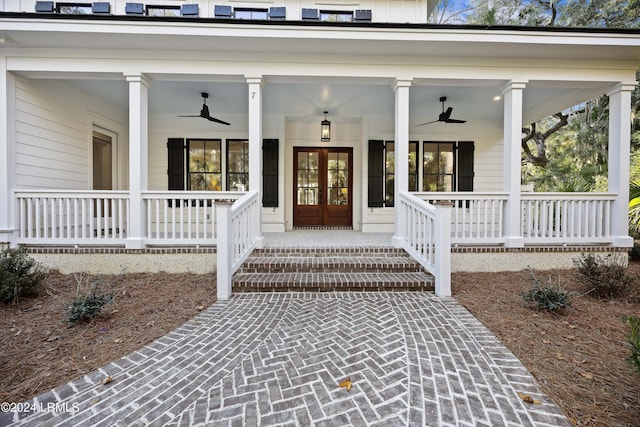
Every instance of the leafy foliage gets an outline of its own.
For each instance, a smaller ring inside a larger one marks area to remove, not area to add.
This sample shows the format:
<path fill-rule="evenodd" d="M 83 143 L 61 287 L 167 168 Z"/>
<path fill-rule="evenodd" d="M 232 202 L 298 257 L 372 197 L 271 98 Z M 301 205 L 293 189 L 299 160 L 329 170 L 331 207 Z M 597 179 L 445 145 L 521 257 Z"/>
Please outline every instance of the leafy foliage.
<path fill-rule="evenodd" d="M 113 303 L 113 294 L 105 292 L 99 280 L 95 281 L 84 293 L 81 289 L 85 276 L 81 275 L 75 279 L 78 281 L 78 286 L 75 299 L 74 299 L 66 305 L 67 317 L 68 322 L 75 324 L 88 322 L 100 314 L 105 305 Z"/>
<path fill-rule="evenodd" d="M 0 254 L 0 300 L 5 303 L 17 303 L 22 296 L 27 296 L 35 293 L 41 285 L 47 274 L 46 270 L 38 263 L 30 257 L 29 257 L 24 249 L 17 249 L 5 248 Z"/>
<path fill-rule="evenodd" d="M 630 316 L 625 319 L 629 326 L 629 334 L 627 335 L 627 339 L 630 349 L 631 354 L 627 359 L 631 365 L 632 365 L 636 372 L 640 374 L 640 317 L 634 316 Z"/>
<path fill-rule="evenodd" d="M 550 276 L 547 285 L 543 285 L 539 279 L 535 275 L 531 269 L 531 278 L 534 283 L 534 287 L 525 292 L 522 293 L 525 302 L 531 305 L 535 305 L 540 310 L 545 310 L 553 312 L 560 312 L 571 306 L 569 293 L 559 283 L 553 283 Z"/>
<path fill-rule="evenodd" d="M 586 293 L 599 298 L 613 299 L 627 294 L 635 285 L 634 279 L 626 274 L 626 255 L 612 256 L 597 256 L 593 254 L 584 255 L 573 260 L 577 270 L 577 278 L 584 284 Z"/>

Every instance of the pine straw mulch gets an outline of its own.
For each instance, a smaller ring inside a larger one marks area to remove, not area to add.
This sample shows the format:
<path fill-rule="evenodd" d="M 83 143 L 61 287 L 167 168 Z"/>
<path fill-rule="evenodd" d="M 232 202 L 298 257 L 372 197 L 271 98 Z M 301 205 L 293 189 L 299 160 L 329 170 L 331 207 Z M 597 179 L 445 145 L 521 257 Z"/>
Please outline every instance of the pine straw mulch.
<path fill-rule="evenodd" d="M 18 305 L 0 305 L 0 402 L 21 402 L 93 371 L 109 362 L 140 348 L 179 326 L 215 301 L 215 275 L 175 274 L 126 274 L 98 277 L 86 277 L 78 275 L 63 275 L 57 272 L 52 272 L 36 298 L 23 298 Z M 84 290 L 97 280 L 114 295 L 113 303 L 106 306 L 102 313 L 91 322 L 73 326 L 68 323 L 63 309 L 65 302 L 73 299 L 79 285 Z"/>
<path fill-rule="evenodd" d="M 627 315 L 640 315 L 640 303 L 623 301 L 606 302 L 586 297 L 574 298 L 572 307 L 563 316 L 534 311 L 526 306 L 520 294 L 533 286 L 529 271 L 501 273 L 457 273 L 453 275 L 453 296 L 483 322 L 522 361 L 538 380 L 544 392 L 554 400 L 576 425 L 603 426 L 638 426 L 640 418 L 640 375 L 634 374 L 625 360 L 629 353 L 626 344 L 627 327 L 622 320 Z M 95 279 L 53 272 L 47 280 L 44 289 L 37 298 L 24 299 L 17 305 L 0 305 L 0 401 L 21 402 L 92 371 L 107 363 L 141 347 L 175 328 L 215 301 L 215 277 L 211 275 L 177 274 L 129 274 L 103 277 L 102 282 L 115 290 L 115 300 L 102 315 L 87 324 L 72 326 L 66 323 L 62 309 L 64 302 L 74 295 L 80 278 L 84 286 Z M 581 291 L 572 270 L 560 271 L 536 271 L 536 275 L 545 282 L 550 275 L 571 291 Z M 640 278 L 640 263 L 629 266 L 629 274 Z"/>
<path fill-rule="evenodd" d="M 536 311 L 526 305 L 521 293 L 533 288 L 530 271 L 495 273 L 457 273 L 452 276 L 453 296 L 495 334 L 523 363 L 537 380 L 543 390 L 564 412 L 575 426 L 640 426 L 640 374 L 634 373 L 626 359 L 630 354 L 626 338 L 630 327 L 622 320 L 629 315 L 640 316 L 640 303 L 637 296 L 614 301 L 605 301 L 586 296 L 574 297 L 570 308 L 562 315 Z M 546 285 L 550 278 L 576 294 L 583 294 L 584 290 L 575 278 L 575 270 L 558 270 L 554 271 L 534 271 L 535 275 Z M 633 277 L 640 278 L 640 263 L 631 263 L 626 272 Z"/>

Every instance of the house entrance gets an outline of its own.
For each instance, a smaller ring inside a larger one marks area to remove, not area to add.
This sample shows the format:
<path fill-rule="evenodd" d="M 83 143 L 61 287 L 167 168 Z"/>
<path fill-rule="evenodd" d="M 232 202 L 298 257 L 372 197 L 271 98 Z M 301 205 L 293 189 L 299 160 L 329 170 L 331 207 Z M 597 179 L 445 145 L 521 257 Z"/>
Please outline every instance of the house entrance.
<path fill-rule="evenodd" d="M 352 160 L 353 152 L 352 148 L 309 148 L 295 147 L 294 152 L 294 174 L 295 180 L 294 197 L 294 213 L 293 218 L 294 226 L 352 226 Z"/>

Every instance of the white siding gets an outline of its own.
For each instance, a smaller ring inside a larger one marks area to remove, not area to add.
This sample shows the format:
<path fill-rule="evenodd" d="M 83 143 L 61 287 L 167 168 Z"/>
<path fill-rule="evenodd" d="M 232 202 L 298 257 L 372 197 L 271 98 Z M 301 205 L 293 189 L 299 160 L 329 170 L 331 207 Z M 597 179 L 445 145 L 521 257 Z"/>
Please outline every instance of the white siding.
<path fill-rule="evenodd" d="M 91 136 L 93 120 L 89 114 L 89 104 L 92 111 L 117 118 L 113 111 L 92 101 L 89 97 L 73 90 L 62 82 L 50 80 L 28 80 L 16 78 L 15 103 L 16 125 L 15 137 L 16 145 L 16 187 L 26 189 L 89 189 L 90 153 Z M 126 141 L 126 135 L 122 135 L 122 142 Z M 123 133 L 122 128 L 113 130 Z"/>

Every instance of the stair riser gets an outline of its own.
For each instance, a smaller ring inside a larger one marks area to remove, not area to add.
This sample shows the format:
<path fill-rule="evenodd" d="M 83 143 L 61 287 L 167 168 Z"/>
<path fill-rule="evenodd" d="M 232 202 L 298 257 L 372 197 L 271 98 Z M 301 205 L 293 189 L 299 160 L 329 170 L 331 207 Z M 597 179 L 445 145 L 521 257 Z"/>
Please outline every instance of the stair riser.
<path fill-rule="evenodd" d="M 298 284 L 283 283 L 279 284 L 260 285 L 246 284 L 233 284 L 233 292 L 345 292 L 349 291 L 362 292 L 399 291 L 414 291 L 419 292 L 430 291 L 434 291 L 434 286 L 430 283 L 398 284 L 398 286 L 389 284 L 380 285 L 360 284 L 354 283 L 350 284 L 338 285 L 322 284 L 324 285 L 308 285 Z"/>
<path fill-rule="evenodd" d="M 360 272 L 379 273 L 392 273 L 415 272 L 419 272 L 423 270 L 420 266 L 402 267 L 365 267 L 367 266 L 357 267 L 352 266 L 338 267 L 324 266 L 320 268 L 316 267 L 292 267 L 284 266 L 262 267 L 246 266 L 238 270 L 239 273 L 270 273 L 274 274 L 283 273 L 306 273 L 325 272 L 327 271 L 339 273 L 356 273 Z"/>

